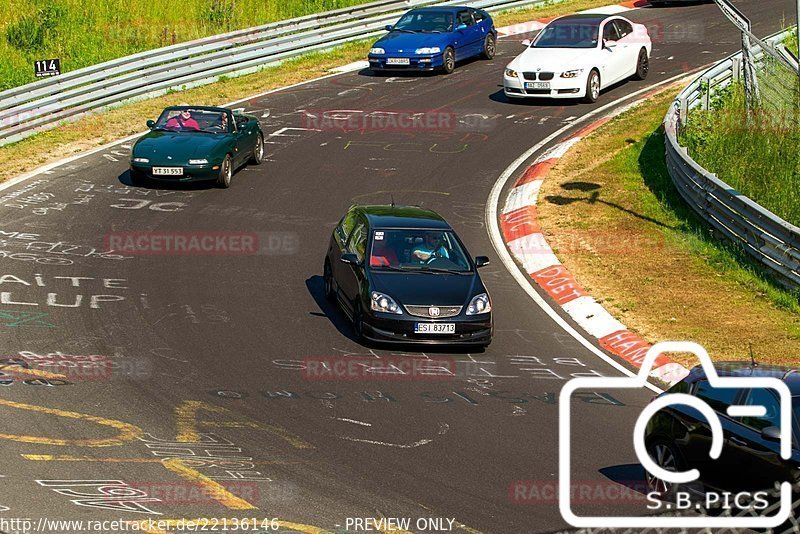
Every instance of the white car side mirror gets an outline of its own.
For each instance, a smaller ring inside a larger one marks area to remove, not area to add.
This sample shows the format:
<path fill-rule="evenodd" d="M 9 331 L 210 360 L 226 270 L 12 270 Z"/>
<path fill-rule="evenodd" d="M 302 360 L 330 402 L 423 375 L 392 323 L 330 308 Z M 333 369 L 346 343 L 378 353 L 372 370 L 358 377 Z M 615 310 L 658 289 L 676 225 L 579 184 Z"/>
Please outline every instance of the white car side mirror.
<path fill-rule="evenodd" d="M 612 50 L 617 46 L 617 42 L 612 40 L 605 40 L 604 43 L 604 47 L 610 49 L 608 50 Z"/>
<path fill-rule="evenodd" d="M 527 47 L 525 48 L 530 47 L 530 46 L 532 42 L 530 39 L 526 39 L 521 42 L 522 46 Z"/>

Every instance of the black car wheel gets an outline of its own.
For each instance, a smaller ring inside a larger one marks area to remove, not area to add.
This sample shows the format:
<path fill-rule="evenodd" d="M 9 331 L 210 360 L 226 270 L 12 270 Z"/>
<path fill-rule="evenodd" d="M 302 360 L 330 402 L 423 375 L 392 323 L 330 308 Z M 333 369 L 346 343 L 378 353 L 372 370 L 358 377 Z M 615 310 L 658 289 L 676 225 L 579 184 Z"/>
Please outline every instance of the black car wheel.
<path fill-rule="evenodd" d="M 264 150 L 264 142 L 262 134 L 259 133 L 257 139 L 250 162 L 255 165 L 261 164 L 263 160 Z"/>
<path fill-rule="evenodd" d="M 357 302 L 354 307 L 352 320 L 353 324 L 353 332 L 354 336 L 357 341 L 363 341 L 363 317 L 360 304 L 361 303 Z"/>
<path fill-rule="evenodd" d="M 219 175 L 217 179 L 217 185 L 222 188 L 228 188 L 230 187 L 233 169 L 232 168 L 232 161 L 230 155 L 226 155 L 220 167 Z"/>
<path fill-rule="evenodd" d="M 323 277 L 324 281 L 324 288 L 325 298 L 332 303 L 335 299 L 335 293 L 333 285 L 333 280 L 332 271 L 330 263 L 326 258 L 324 266 L 324 273 Z"/>
<path fill-rule="evenodd" d="M 637 80 L 646 80 L 649 70 L 649 59 L 646 51 L 643 47 L 639 53 L 636 67 L 636 71 L 633 78 Z"/>
<path fill-rule="evenodd" d="M 583 100 L 588 103 L 594 103 L 598 99 L 600 91 L 600 77 L 598 71 L 593 69 L 590 73 L 587 79 L 586 94 Z"/>
<path fill-rule="evenodd" d="M 442 72 L 445 74 L 452 74 L 455 69 L 455 56 L 454 51 L 451 47 L 447 47 L 444 52 L 443 57 L 443 61 Z"/>
<path fill-rule="evenodd" d="M 496 40 L 494 34 L 488 34 L 485 40 L 482 56 L 485 59 L 490 60 L 494 58 L 496 51 Z"/>
<path fill-rule="evenodd" d="M 652 460 L 659 466 L 668 471 L 683 471 L 682 463 L 678 454 L 674 446 L 665 440 L 658 439 L 649 444 L 647 448 L 649 454 Z M 647 486 L 649 491 L 657 494 L 658 498 L 663 501 L 673 501 L 677 487 L 675 484 L 661 480 L 648 472 L 645 473 Z"/>

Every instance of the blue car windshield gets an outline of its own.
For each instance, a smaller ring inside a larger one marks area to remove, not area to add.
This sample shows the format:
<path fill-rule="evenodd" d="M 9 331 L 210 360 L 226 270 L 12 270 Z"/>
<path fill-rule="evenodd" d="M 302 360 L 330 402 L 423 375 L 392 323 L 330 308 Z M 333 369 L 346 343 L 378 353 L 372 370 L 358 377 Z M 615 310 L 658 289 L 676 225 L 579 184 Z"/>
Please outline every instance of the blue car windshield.
<path fill-rule="evenodd" d="M 400 31 L 423 32 L 449 32 L 453 31 L 453 14 L 448 12 L 428 11 L 410 11 L 403 16 L 395 25 L 393 29 Z"/>
<path fill-rule="evenodd" d="M 535 48 L 595 48 L 598 44 L 599 25 L 595 24 L 591 24 L 571 22 L 561 22 L 555 21 L 541 31 L 531 46 Z"/>
<path fill-rule="evenodd" d="M 452 231 L 444 230 L 387 229 L 373 231 L 372 246 L 369 257 L 369 264 L 372 269 L 412 271 L 444 271 L 462 273 L 471 272 L 471 265 L 464 250 Z"/>

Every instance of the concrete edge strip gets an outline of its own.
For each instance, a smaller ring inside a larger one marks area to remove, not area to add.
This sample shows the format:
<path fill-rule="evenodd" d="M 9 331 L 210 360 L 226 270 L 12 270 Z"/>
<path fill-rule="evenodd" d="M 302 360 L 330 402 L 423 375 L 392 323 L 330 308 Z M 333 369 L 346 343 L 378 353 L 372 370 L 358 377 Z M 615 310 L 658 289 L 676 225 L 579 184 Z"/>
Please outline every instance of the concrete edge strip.
<path fill-rule="evenodd" d="M 664 90 L 666 85 L 648 91 L 643 96 L 582 128 L 567 139 L 556 144 L 541 154 L 520 174 L 508 195 L 500 215 L 500 227 L 504 241 L 512 255 L 531 279 L 549 295 L 581 328 L 597 341 L 601 347 L 635 367 L 639 368 L 651 345 L 616 319 L 586 291 L 569 271 L 558 259 L 547 242 L 538 221 L 536 207 L 539 191 L 551 168 L 577 143 L 613 118 Z M 683 379 L 690 371 L 662 354 L 656 361 L 651 376 L 671 385 Z"/>

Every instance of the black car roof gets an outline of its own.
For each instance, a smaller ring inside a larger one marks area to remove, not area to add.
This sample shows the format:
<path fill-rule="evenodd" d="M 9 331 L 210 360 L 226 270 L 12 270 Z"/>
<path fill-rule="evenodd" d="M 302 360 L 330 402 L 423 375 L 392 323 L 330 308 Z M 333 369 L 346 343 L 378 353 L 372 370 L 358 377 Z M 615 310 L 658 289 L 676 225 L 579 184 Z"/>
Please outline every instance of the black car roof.
<path fill-rule="evenodd" d="M 777 378 L 786 383 L 789 388 L 792 395 L 800 395 L 800 370 L 787 366 L 764 364 L 753 366 L 751 362 L 722 361 L 724 362 L 714 362 L 714 367 L 717 373 L 721 377 L 762 377 Z M 706 378 L 706 374 L 702 367 L 698 365 L 691 370 L 685 381 L 692 383 Z"/>
<path fill-rule="evenodd" d="M 603 21 L 616 15 L 597 13 L 577 13 L 560 17 L 552 21 L 552 23 L 572 22 L 589 23 L 594 23 L 599 24 Z"/>
<path fill-rule="evenodd" d="M 439 215 L 434 211 L 416 206 L 386 205 L 363 205 L 355 208 L 365 215 L 372 229 L 389 228 L 440 229 L 444 230 L 451 229 L 450 225 Z"/>

